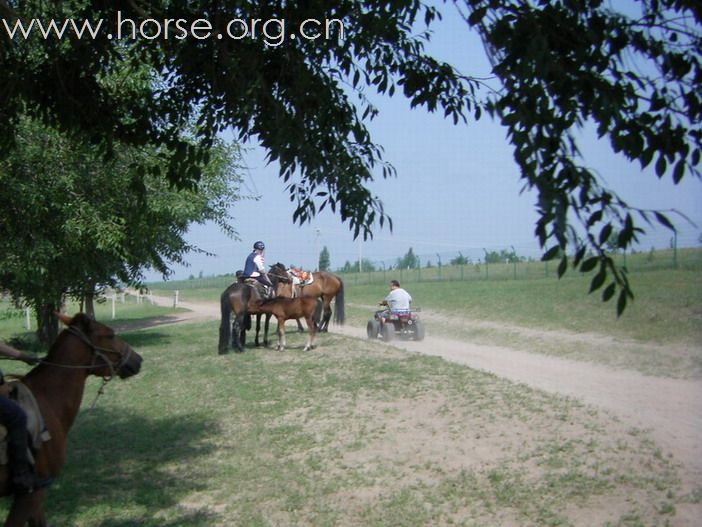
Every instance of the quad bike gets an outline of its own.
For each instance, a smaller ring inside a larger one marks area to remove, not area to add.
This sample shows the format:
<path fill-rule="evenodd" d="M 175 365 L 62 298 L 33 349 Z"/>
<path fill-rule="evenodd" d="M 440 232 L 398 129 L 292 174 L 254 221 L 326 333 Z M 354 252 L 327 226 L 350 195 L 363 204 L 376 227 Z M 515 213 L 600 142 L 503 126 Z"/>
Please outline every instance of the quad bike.
<path fill-rule="evenodd" d="M 419 309 L 411 309 L 409 312 L 400 314 L 392 314 L 388 315 L 387 312 L 381 311 L 376 313 L 374 319 L 370 320 L 367 325 L 367 333 L 368 339 L 375 339 L 380 337 L 384 341 L 389 342 L 397 337 L 406 340 L 413 340 L 420 341 L 424 339 L 425 333 L 424 327 L 418 316 Z"/>

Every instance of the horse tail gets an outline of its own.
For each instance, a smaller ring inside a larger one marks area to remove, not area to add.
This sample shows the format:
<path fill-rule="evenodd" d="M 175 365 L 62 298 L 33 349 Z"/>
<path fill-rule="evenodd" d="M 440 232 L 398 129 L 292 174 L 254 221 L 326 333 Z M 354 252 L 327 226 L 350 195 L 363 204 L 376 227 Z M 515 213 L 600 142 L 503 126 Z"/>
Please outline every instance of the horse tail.
<path fill-rule="evenodd" d="M 340 285 L 335 297 L 335 312 L 334 314 L 335 318 L 335 322 L 340 325 L 343 325 L 345 321 L 344 296 L 344 286 L 343 281 L 339 278 Z"/>
<path fill-rule="evenodd" d="M 232 310 L 229 295 L 229 287 L 222 294 L 220 299 L 221 307 L 221 321 L 219 335 L 219 354 L 227 353 L 228 351 L 231 335 L 231 330 L 230 319 Z"/>

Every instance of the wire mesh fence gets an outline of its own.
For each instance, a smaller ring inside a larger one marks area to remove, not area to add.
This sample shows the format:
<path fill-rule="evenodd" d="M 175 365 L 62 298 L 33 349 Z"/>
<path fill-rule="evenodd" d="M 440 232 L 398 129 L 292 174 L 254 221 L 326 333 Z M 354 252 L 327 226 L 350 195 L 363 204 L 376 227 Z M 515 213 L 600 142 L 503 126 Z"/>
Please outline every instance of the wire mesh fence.
<path fill-rule="evenodd" d="M 484 259 L 461 264 L 437 264 L 437 259 L 427 265 L 402 268 L 382 262 L 367 261 L 368 265 L 359 272 L 357 267 L 352 271 L 337 270 L 333 271 L 341 277 L 347 285 L 381 284 L 393 279 L 406 283 L 441 281 L 459 281 L 522 280 L 557 277 L 558 260 L 543 262 L 542 260 L 516 257 L 509 261 L 491 262 Z M 654 250 L 629 254 L 621 253 L 612 255 L 617 263 L 625 267 L 631 272 L 681 269 L 679 270 L 702 271 L 702 248 L 686 248 L 684 249 Z M 147 284 L 151 290 L 224 289 L 234 281 L 234 275 L 229 274 L 217 276 Z M 455 253 L 451 259 L 447 252 L 445 261 L 461 257 L 460 253 Z M 569 270 L 565 277 L 574 275 L 577 271 Z"/>

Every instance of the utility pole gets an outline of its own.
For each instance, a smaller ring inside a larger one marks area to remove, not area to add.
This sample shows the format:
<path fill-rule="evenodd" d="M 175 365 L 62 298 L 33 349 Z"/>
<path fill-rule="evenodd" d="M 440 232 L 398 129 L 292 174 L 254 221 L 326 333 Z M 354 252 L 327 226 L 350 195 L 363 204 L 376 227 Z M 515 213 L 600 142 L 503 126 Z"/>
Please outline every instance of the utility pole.
<path fill-rule="evenodd" d="M 321 232 L 319 228 L 315 228 L 315 259 L 316 257 L 315 264 L 315 271 L 319 271 L 319 261 L 320 253 L 319 246 L 320 234 Z"/>
<path fill-rule="evenodd" d="M 360 237 L 359 238 L 359 254 L 358 258 L 359 268 L 359 276 L 362 271 L 362 241 Z"/>

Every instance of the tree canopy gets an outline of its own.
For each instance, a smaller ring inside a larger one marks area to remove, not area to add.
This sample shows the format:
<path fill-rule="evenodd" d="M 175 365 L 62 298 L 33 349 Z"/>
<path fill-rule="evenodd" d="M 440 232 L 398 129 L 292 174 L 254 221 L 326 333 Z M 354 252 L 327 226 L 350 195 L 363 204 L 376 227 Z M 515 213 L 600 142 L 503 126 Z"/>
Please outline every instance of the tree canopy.
<path fill-rule="evenodd" d="M 147 175 L 141 182 L 146 189 L 133 185 L 138 166 L 147 168 L 160 160 L 155 151 L 116 145 L 114 159 L 104 164 L 94 147 L 70 140 L 65 135 L 24 117 L 17 128 L 16 147 L 0 164 L 0 211 L 0 287 L 35 308 L 41 331 L 45 331 L 54 309 L 59 308 L 64 294 L 79 299 L 91 299 L 96 288 L 138 283 L 146 269 L 151 268 L 166 275 L 171 262 L 182 262 L 184 254 L 196 249 L 184 239 L 190 223 L 212 221 L 231 234 L 235 234 L 229 223 L 228 207 L 239 198 L 239 177 L 236 171 L 239 150 L 218 142 L 196 188 L 177 190 L 162 177 Z M 48 342 L 52 335 L 43 335 Z"/>
<path fill-rule="evenodd" d="M 480 32 L 500 86 L 490 90 L 479 81 L 430 56 L 425 50 L 430 28 L 440 16 L 439 7 L 414 0 L 267 1 L 249 0 L 178 0 L 94 2 L 74 0 L 54 2 L 0 0 L 0 109 L 0 158 L 11 151 L 20 117 L 25 113 L 92 141 L 109 157 L 115 143 L 158 146 L 171 180 L 183 186 L 195 182 L 217 134 L 230 127 L 241 139 L 256 138 L 280 165 L 280 175 L 297 207 L 293 219 L 304 223 L 326 206 L 339 213 L 356 235 L 370 236 L 376 224 L 391 223 L 380 200 L 366 186 L 373 177 L 395 174 L 365 126 L 377 111 L 364 95 L 367 88 L 389 96 L 400 92 L 414 105 L 441 112 L 457 123 L 489 114 L 505 125 L 526 187 L 537 189 L 539 218 L 535 231 L 548 259 L 560 257 L 560 275 L 570 264 L 584 272 L 597 268 L 590 290 L 604 287 L 603 299 L 610 299 L 619 287 L 618 311 L 622 312 L 631 293 L 625 271 L 616 267 L 603 246 L 615 229 L 621 249 L 633 244 L 641 230 L 635 220 L 673 225 L 660 211 L 633 210 L 626 201 L 607 189 L 579 158 L 577 130 L 589 123 L 622 155 L 644 167 L 652 163 L 659 178 L 700 177 L 702 104 L 698 88 L 702 84 L 701 37 L 702 11 L 697 0 L 638 0 L 620 12 L 603 0 L 455 0 L 456 7 L 466 16 L 466 29 Z M 26 39 L 17 31 L 17 21 L 50 20 L 104 20 L 106 28 L 92 37 L 44 38 L 35 31 Z M 232 20 L 285 20 L 286 34 L 279 44 L 263 38 L 224 38 Z M 212 28 L 208 38 L 153 36 L 158 20 L 206 21 Z M 344 33 L 311 40 L 289 36 L 308 20 L 342 20 Z M 151 33 L 135 38 L 114 38 L 117 12 L 121 18 L 147 23 Z M 185 141 L 179 132 L 187 121 L 197 123 L 196 143 Z M 140 82 L 114 73 L 124 71 L 149 76 L 150 82 Z M 574 236 L 578 221 L 585 237 Z M 565 249 L 575 244 L 571 259 Z"/>

